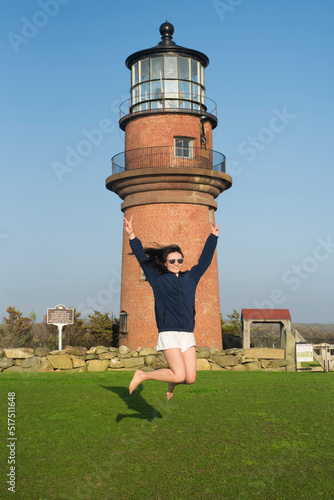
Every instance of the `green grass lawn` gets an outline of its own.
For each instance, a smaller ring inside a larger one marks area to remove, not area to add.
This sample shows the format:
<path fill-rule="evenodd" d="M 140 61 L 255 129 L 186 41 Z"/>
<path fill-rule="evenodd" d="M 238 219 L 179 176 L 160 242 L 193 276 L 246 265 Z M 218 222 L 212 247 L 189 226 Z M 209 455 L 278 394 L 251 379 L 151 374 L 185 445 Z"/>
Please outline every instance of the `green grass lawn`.
<path fill-rule="evenodd" d="M 130 396 L 127 390 L 132 372 L 104 372 L 100 373 L 56 373 L 34 374 L 5 373 L 0 375 L 1 407 L 1 484 L 0 497 L 33 500 L 92 500 L 99 499 L 131 500 L 189 500 L 216 499 L 239 500 L 255 499 L 272 500 L 332 499 L 334 495 L 334 430 L 333 419 L 334 373 L 210 372 L 200 372 L 194 386 L 178 386 L 171 401 L 165 399 L 166 384 L 150 381 L 142 385 Z M 16 393 L 16 493 L 7 492 L 8 455 L 7 442 L 7 394 L 10 390 Z"/>

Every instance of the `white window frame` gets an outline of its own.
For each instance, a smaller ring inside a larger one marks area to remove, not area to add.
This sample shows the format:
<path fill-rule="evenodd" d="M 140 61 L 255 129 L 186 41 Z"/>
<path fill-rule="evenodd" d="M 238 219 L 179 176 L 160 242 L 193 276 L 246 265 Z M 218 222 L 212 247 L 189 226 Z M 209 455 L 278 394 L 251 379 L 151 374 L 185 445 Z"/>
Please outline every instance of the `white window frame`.
<path fill-rule="evenodd" d="M 178 137 L 174 137 L 174 157 L 177 158 L 181 158 L 192 159 L 193 157 L 193 145 L 194 139 L 189 137 L 182 137 L 176 136 Z M 182 152 L 187 151 L 189 152 L 189 155 L 181 154 L 177 154 L 178 149 L 179 150 L 182 149 Z M 178 145 L 177 146 L 177 141 L 182 141 L 182 143 L 184 143 L 182 146 Z M 187 143 L 188 147 L 187 148 L 183 145 Z"/>

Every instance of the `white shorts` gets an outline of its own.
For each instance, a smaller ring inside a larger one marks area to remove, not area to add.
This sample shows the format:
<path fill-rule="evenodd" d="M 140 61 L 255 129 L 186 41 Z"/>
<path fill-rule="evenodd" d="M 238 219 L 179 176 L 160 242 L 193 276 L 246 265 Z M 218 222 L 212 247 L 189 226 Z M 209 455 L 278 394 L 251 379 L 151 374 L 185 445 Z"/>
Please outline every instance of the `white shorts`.
<path fill-rule="evenodd" d="M 173 348 L 177 348 L 181 349 L 181 352 L 184 352 L 191 347 L 194 346 L 196 347 L 196 344 L 194 336 L 192 332 L 172 331 L 168 331 L 159 333 L 157 345 L 156 350 L 161 351 Z"/>

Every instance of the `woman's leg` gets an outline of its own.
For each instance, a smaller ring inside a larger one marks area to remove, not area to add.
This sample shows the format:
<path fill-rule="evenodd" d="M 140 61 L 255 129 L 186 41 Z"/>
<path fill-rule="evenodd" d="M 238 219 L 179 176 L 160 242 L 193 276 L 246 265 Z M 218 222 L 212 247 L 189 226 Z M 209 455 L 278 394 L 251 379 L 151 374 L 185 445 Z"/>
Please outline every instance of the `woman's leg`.
<path fill-rule="evenodd" d="M 190 384 L 194 383 L 196 379 L 196 347 L 192 346 L 185 351 L 181 353 L 182 355 L 186 372 L 186 376 L 183 382 L 180 383 Z M 176 385 L 178 385 L 177 383 L 169 382 L 168 384 L 167 397 L 169 400 L 173 396 L 173 392 Z"/>
<path fill-rule="evenodd" d="M 185 381 L 184 383 L 188 384 L 192 384 L 195 382 L 196 378 L 196 348 L 197 347 L 193 346 L 188 349 L 182 353 L 183 358 L 186 370 L 186 376 Z"/>
<path fill-rule="evenodd" d="M 157 380 L 166 382 L 170 383 L 179 384 L 185 381 L 187 377 L 186 367 L 183 354 L 179 348 L 172 348 L 164 351 L 165 356 L 169 366 L 169 368 L 164 368 L 151 372 L 143 372 L 142 370 L 138 369 L 135 373 L 129 387 L 130 395 L 139 384 L 145 380 Z"/>

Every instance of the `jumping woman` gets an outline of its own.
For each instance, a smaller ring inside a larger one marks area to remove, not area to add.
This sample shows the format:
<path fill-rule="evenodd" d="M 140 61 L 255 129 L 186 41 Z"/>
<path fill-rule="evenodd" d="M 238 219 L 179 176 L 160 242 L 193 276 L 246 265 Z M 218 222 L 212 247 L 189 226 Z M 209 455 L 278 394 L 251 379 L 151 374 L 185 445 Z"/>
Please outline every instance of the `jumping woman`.
<path fill-rule="evenodd" d="M 144 372 L 139 369 L 135 372 L 129 387 L 130 395 L 143 380 L 156 380 L 163 381 L 168 383 L 167 399 L 171 399 L 175 385 L 183 383 L 190 384 L 195 383 L 196 375 L 196 345 L 193 333 L 195 324 L 195 294 L 197 285 L 201 277 L 210 266 L 217 243 L 218 235 L 218 226 L 211 224 L 211 233 L 207 239 L 197 264 L 188 271 L 181 271 L 184 260 L 184 256 L 179 245 L 171 245 L 153 248 L 143 248 L 140 240 L 136 237 L 133 229 L 131 216 L 129 222 L 124 216 L 124 227 L 129 237 L 131 248 L 142 268 L 146 278 L 153 290 L 155 302 L 155 314 L 158 331 L 157 351 L 163 351 L 169 367 L 150 372 Z"/>

